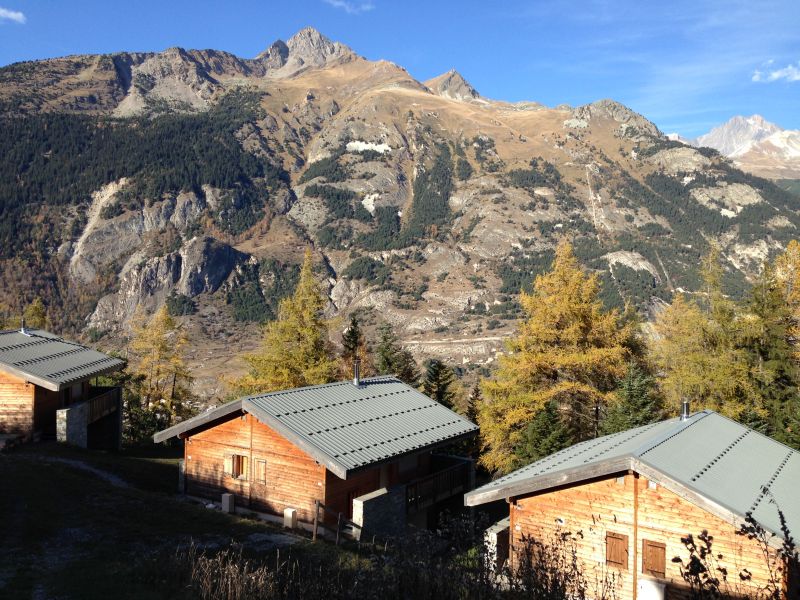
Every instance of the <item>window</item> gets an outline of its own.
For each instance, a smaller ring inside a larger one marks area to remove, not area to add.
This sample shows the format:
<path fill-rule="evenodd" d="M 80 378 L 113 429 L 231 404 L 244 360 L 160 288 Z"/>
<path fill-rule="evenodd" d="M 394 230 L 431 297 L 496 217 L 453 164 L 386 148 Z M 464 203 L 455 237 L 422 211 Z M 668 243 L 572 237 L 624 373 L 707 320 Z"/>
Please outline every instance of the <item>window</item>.
<path fill-rule="evenodd" d="M 225 474 L 233 478 L 243 480 L 247 480 L 247 457 L 242 455 L 230 455 L 225 458 L 225 464 L 224 466 Z"/>
<path fill-rule="evenodd" d="M 653 577 L 665 579 L 666 551 L 665 544 L 646 540 L 642 540 L 642 572 Z"/>
<path fill-rule="evenodd" d="M 254 482 L 265 485 L 266 483 L 266 460 L 260 459 L 256 459 L 254 462 Z"/>
<path fill-rule="evenodd" d="M 628 536 L 611 532 L 607 532 L 606 537 L 606 563 L 611 566 L 624 570 L 628 570 Z"/>

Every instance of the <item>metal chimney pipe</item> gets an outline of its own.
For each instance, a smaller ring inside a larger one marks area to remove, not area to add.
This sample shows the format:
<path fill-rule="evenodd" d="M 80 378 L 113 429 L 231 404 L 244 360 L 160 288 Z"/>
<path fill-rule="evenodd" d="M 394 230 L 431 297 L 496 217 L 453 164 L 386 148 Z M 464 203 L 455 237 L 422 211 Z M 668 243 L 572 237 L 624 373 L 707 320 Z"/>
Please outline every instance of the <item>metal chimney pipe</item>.
<path fill-rule="evenodd" d="M 361 360 L 359 358 L 355 358 L 353 362 L 353 384 L 357 387 L 359 387 L 361 383 L 360 380 L 360 364 Z"/>
<path fill-rule="evenodd" d="M 21 319 L 21 324 L 20 333 L 27 336 L 28 334 L 25 323 L 25 319 L 23 316 Z"/>
<path fill-rule="evenodd" d="M 690 405 L 689 401 L 684 399 L 682 403 L 680 418 L 681 421 L 686 421 L 690 416 Z"/>

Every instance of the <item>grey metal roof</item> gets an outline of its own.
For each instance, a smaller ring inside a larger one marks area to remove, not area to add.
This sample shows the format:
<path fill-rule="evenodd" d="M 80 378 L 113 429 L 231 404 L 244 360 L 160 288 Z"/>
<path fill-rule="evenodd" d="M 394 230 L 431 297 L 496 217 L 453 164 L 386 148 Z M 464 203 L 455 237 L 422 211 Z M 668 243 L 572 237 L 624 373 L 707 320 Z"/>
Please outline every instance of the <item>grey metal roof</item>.
<path fill-rule="evenodd" d="M 779 536 L 781 531 L 778 509 L 783 513 L 790 531 L 800 532 L 800 453 L 772 439 L 712 411 L 694 413 L 685 422 L 676 418 L 583 442 L 528 465 L 465 495 L 465 503 L 470 506 L 534 492 L 630 469 L 645 475 L 691 501 L 724 518 L 740 520 L 749 512 L 766 529 Z"/>
<path fill-rule="evenodd" d="M 438 446 L 477 432 L 477 426 L 439 403 L 393 377 L 364 378 L 358 388 L 350 381 L 280 391 L 240 399 L 241 410 L 253 414 L 257 419 L 283 435 L 340 477 L 345 478 L 355 471 L 408 454 Z M 154 441 L 161 441 L 199 427 L 211 420 L 204 414 L 154 436 Z"/>
<path fill-rule="evenodd" d="M 79 344 L 67 341 L 51 333 L 36 329 L 28 329 L 24 333 L 20 330 L 0 331 L 0 371 L 4 371 L 52 391 L 59 391 L 77 383 L 105 373 L 121 369 L 126 364 L 123 360 L 109 356 Z"/>

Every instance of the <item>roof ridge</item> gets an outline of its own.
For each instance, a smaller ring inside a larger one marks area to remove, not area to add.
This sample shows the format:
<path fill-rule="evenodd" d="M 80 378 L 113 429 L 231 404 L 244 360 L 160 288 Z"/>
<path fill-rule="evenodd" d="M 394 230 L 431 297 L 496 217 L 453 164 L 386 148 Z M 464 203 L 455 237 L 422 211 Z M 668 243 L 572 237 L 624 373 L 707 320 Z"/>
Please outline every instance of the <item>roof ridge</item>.
<path fill-rule="evenodd" d="M 317 389 L 328 388 L 345 385 L 353 385 L 352 379 L 321 384 L 292 388 L 281 390 L 275 390 L 243 397 L 242 400 L 253 400 L 268 397 L 279 394 L 292 394 Z M 388 381 L 395 380 L 408 386 L 409 388 L 414 389 L 398 379 L 397 377 L 390 375 L 382 375 L 361 379 L 361 383 L 380 381 Z"/>
<path fill-rule="evenodd" d="M 639 457 L 643 456 L 686 430 L 690 427 L 698 423 L 704 418 L 713 414 L 718 414 L 713 411 L 705 410 L 694 414 L 685 420 L 679 420 L 675 422 L 677 428 L 673 431 L 665 433 L 661 438 L 650 442 L 649 447 L 647 442 L 632 452 L 633 455 Z"/>

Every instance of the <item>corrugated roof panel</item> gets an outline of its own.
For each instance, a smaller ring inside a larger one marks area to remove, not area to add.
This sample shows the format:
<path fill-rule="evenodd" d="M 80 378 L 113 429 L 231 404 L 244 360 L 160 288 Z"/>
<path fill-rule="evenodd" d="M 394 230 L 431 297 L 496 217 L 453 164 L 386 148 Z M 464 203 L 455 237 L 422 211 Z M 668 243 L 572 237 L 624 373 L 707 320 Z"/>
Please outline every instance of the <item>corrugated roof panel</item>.
<path fill-rule="evenodd" d="M 648 441 L 646 447 L 637 455 L 650 464 L 666 469 L 676 477 L 688 481 L 704 468 L 742 435 L 742 427 L 735 422 L 725 419 L 714 419 L 711 413 L 698 413 L 681 427 L 681 421 L 672 420 L 679 425 L 670 428 L 674 431 L 665 439 L 660 442 Z"/>
<path fill-rule="evenodd" d="M 392 377 L 364 379 L 358 388 L 350 382 L 337 383 L 270 393 L 244 399 L 252 412 L 266 422 L 278 423 L 304 444 L 350 470 L 423 448 L 476 431 L 477 427 L 452 411 Z"/>
<path fill-rule="evenodd" d="M 25 333 L 17 330 L 0 332 L 0 370 L 4 367 L 8 372 L 25 377 L 33 383 L 52 389 L 59 389 L 97 375 L 122 368 L 126 364 L 122 360 L 112 357 L 76 343 L 66 341 L 48 332 L 40 330 L 29 330 Z"/>
<path fill-rule="evenodd" d="M 800 453 L 790 452 L 785 456 L 786 460 L 773 475 L 774 479 L 769 486 L 769 493 L 760 497 L 753 513 L 754 518 L 774 532 L 780 532 L 781 524 L 778 511 L 782 512 L 787 524 L 793 524 L 788 528 L 797 540 L 797 529 L 800 525 Z"/>

